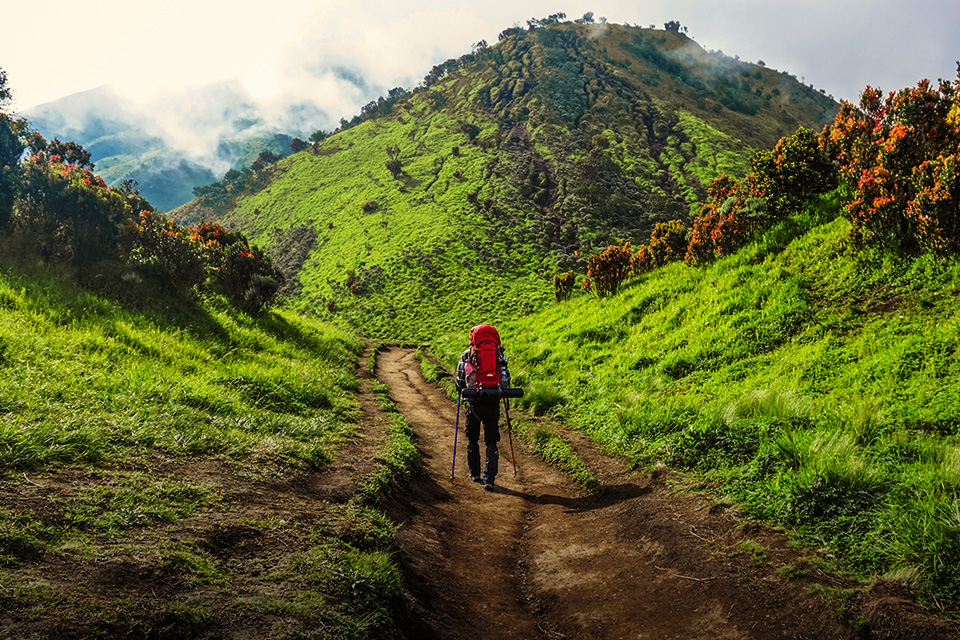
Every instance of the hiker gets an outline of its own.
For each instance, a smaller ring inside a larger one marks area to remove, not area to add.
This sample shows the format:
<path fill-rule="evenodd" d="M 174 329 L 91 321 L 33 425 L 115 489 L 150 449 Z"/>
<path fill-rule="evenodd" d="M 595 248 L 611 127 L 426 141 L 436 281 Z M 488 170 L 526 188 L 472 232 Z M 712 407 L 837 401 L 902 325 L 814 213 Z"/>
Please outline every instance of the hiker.
<path fill-rule="evenodd" d="M 468 442 L 467 459 L 470 474 L 474 482 L 482 483 L 485 490 L 493 491 L 498 470 L 499 454 L 497 444 L 500 439 L 499 425 L 500 411 L 498 394 L 491 397 L 479 397 L 466 400 L 466 418 L 465 431 Z M 497 331 L 492 325 L 478 325 L 470 331 L 470 346 L 462 353 L 457 367 L 456 386 L 458 392 L 468 389 L 510 388 L 510 376 L 507 360 Z M 479 441 L 481 425 L 483 429 L 486 458 L 482 477 L 480 470 L 480 456 Z"/>

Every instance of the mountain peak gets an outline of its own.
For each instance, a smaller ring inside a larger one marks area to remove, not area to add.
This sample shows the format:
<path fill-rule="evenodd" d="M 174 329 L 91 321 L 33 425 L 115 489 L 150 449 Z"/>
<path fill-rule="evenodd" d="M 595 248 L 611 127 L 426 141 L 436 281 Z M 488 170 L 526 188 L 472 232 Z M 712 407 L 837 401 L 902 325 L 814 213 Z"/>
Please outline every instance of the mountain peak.
<path fill-rule="evenodd" d="M 372 336 L 414 339 L 468 322 L 459 312 L 466 300 L 491 321 L 525 311 L 553 297 L 547 280 L 557 271 L 577 266 L 589 253 L 618 240 L 646 242 L 655 224 L 676 219 L 687 221 L 705 199 L 707 185 L 722 172 L 742 177 L 754 149 L 767 149 L 802 125 L 816 129 L 831 119 L 839 105 L 783 73 L 705 50 L 680 32 L 611 25 L 560 23 L 527 30 L 509 29 L 497 43 L 435 66 L 418 89 L 379 100 L 328 138 L 250 176 L 222 184 L 190 209 L 241 229 L 272 249 L 287 270 L 288 282 L 298 283 L 301 304 L 345 320 Z M 421 324 L 424 317 L 434 318 L 430 332 Z"/>

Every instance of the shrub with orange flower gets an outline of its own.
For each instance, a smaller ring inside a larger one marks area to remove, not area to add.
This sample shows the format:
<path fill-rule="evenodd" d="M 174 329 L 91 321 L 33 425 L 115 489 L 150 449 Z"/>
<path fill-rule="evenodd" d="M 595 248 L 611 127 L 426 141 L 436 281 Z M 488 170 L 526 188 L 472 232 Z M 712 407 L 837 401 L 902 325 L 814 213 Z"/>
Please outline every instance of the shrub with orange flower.
<path fill-rule="evenodd" d="M 630 242 L 628 241 L 621 245 L 617 244 L 608 245 L 602 253 L 587 258 L 587 277 L 584 282 L 583 288 L 589 290 L 594 288 L 598 295 L 611 295 L 616 292 L 622 283 L 631 275 L 633 255 Z"/>
<path fill-rule="evenodd" d="M 128 263 L 136 268 L 141 275 L 152 279 L 157 284 L 165 285 L 168 291 L 183 296 L 205 280 L 206 274 L 199 250 L 199 246 L 187 235 L 186 230 L 161 214 L 147 210 L 141 210 L 132 222 L 125 226 L 124 241 Z"/>
<path fill-rule="evenodd" d="M 960 71 L 954 82 L 941 81 L 936 88 L 924 79 L 914 87 L 890 93 L 884 98 L 878 89 L 867 87 L 861 95 L 858 106 L 845 102 L 833 123 L 826 131 L 825 146 L 839 161 L 841 175 L 854 191 L 847 205 L 847 214 L 852 224 L 851 234 L 857 246 L 879 245 L 908 253 L 929 252 L 941 255 L 953 255 L 960 252 L 960 179 L 957 172 L 957 159 L 960 154 Z"/>
<path fill-rule="evenodd" d="M 635 275 L 640 275 L 653 269 L 655 266 L 652 255 L 648 246 L 644 244 L 639 246 L 632 259 L 632 270 Z"/>
<path fill-rule="evenodd" d="M 557 303 L 567 300 L 572 294 L 575 284 L 576 278 L 574 272 L 571 270 L 563 274 L 554 274 L 553 281 L 555 293 L 555 299 Z"/>

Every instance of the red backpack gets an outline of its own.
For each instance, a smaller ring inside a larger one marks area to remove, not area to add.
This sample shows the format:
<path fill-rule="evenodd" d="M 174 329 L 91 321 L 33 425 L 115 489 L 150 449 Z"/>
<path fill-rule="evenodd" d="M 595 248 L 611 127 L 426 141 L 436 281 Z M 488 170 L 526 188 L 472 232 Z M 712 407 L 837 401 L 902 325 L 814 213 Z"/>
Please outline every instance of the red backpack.
<path fill-rule="evenodd" d="M 495 388 L 502 383 L 499 354 L 501 342 L 497 331 L 492 325 L 480 325 L 473 328 L 470 333 L 470 362 L 473 366 L 473 371 L 475 383 L 475 388 Z"/>

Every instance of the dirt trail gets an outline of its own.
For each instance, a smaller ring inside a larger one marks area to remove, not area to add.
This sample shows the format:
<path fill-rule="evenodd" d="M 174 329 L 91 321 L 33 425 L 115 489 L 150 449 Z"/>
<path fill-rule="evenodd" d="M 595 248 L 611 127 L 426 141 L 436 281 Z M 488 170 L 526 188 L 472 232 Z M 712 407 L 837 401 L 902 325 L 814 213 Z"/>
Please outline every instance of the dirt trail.
<path fill-rule="evenodd" d="M 398 533 L 409 583 L 418 612 L 436 638 L 495 639 L 512 638 L 629 639 L 650 638 L 784 639 L 793 638 L 957 638 L 960 627 L 929 617 L 898 584 L 880 583 L 866 593 L 847 600 L 841 616 L 836 602 L 808 592 L 811 584 L 820 593 L 854 586 L 821 573 L 803 559 L 811 553 L 786 547 L 786 539 L 768 528 L 742 523 L 702 495 L 676 492 L 669 472 L 648 477 L 633 474 L 621 462 L 597 452 L 589 441 L 573 431 L 564 432 L 606 487 L 601 497 L 584 496 L 563 474 L 542 462 L 514 438 L 518 474 L 513 476 L 506 432 L 501 442 L 501 470 L 496 491 L 488 494 L 470 480 L 466 467 L 464 438 L 459 437 L 456 476 L 450 479 L 456 405 L 422 379 L 413 350 L 396 348 L 378 353 L 377 377 L 390 386 L 391 396 L 415 431 L 428 472 L 387 508 L 391 516 L 404 524 Z"/>

